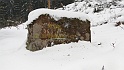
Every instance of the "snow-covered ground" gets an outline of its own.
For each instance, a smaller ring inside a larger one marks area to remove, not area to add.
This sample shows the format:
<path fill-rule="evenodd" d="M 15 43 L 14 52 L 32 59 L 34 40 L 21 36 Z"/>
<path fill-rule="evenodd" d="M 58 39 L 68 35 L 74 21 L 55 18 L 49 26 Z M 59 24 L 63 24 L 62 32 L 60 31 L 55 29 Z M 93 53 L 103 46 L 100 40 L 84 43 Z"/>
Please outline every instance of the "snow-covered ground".
<path fill-rule="evenodd" d="M 120 27 L 116 27 L 112 25 L 108 24 L 105 25 L 94 27 L 91 28 L 92 32 L 92 42 L 87 42 L 79 41 L 78 43 L 74 43 L 58 45 L 51 47 L 43 48 L 45 49 L 35 52 L 31 52 L 27 50 L 26 50 L 25 46 L 26 48 L 25 41 L 26 43 L 27 30 L 23 28 L 23 25 L 18 28 L 20 29 L 15 28 L 15 27 L 3 29 L 0 30 L 0 70 L 43 70 L 67 70 L 102 70 L 103 65 L 105 69 L 106 70 L 124 70 L 124 47 L 124 39 L 123 34 L 124 36 L 124 30 Z M 124 27 L 123 24 L 122 27 Z"/>
<path fill-rule="evenodd" d="M 93 26 L 91 27 L 92 37 L 92 42 L 79 41 L 78 43 L 74 43 L 57 45 L 50 47 L 44 48 L 44 49 L 39 51 L 33 52 L 26 50 L 26 46 L 25 43 L 27 38 L 27 34 L 28 32 L 26 28 L 25 30 L 25 24 L 23 24 L 18 27 L 5 28 L 0 30 L 0 70 L 124 70 L 124 42 L 124 25 L 121 25 L 117 27 L 113 26 L 116 24 L 112 22 L 123 20 L 123 7 L 122 10 L 118 10 L 118 8 L 115 9 L 119 12 L 114 12 L 118 14 L 120 14 L 122 18 L 121 18 L 114 16 L 112 16 L 117 18 L 114 21 L 108 22 L 108 24 L 99 25 L 94 27 Z M 106 18 L 108 13 L 109 16 L 111 14 L 104 11 L 103 11 L 99 13 L 95 13 L 95 14 L 99 16 L 94 16 L 94 13 L 90 13 L 88 14 L 92 14 L 88 16 L 91 18 L 92 25 L 97 25 L 97 20 L 100 22 L 105 20 L 100 18 L 105 18 L 108 20 L 110 20 L 110 18 Z M 99 14 L 103 12 L 105 14 Z M 71 12 L 70 15 L 72 15 Z M 110 9 L 105 9 L 108 10 Z"/>

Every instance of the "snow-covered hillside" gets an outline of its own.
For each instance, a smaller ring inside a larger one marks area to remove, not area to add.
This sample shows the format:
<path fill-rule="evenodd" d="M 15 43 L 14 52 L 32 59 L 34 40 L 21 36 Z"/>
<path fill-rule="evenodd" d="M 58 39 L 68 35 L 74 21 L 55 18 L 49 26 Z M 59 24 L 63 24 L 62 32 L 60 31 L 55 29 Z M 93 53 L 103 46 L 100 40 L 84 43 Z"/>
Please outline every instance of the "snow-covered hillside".
<path fill-rule="evenodd" d="M 87 14 L 91 18 L 92 24 L 92 26 L 95 26 L 104 24 L 109 23 L 113 23 L 111 24 L 118 22 L 118 21 L 122 21 L 123 18 L 124 20 L 124 0 L 120 1 L 116 0 L 118 1 L 114 0 L 116 1 L 112 0 L 85 0 L 81 2 L 76 2 L 68 5 L 64 7 L 64 10 L 78 12 L 82 12 Z M 59 8 L 59 10 L 63 10 L 62 8 Z"/>
<path fill-rule="evenodd" d="M 27 50 L 26 50 L 25 46 L 26 47 L 27 29 L 25 29 L 25 24 L 27 24 L 27 22 L 17 27 L 5 28 L 0 30 L 0 70 L 124 70 L 124 42 L 124 25 L 122 24 L 119 26 L 115 27 L 115 22 L 124 20 L 124 9 L 123 7 L 119 8 L 116 7 L 111 9 L 110 8 L 106 8 L 100 12 L 96 13 L 93 13 L 93 11 L 91 7 L 87 7 L 90 9 L 85 9 L 83 12 L 87 14 L 89 16 L 92 23 L 91 31 L 92 33 L 92 42 L 79 41 L 78 43 L 74 43 L 57 45 L 50 47 L 45 48 L 42 50 L 35 52 L 31 52 Z M 100 24 L 104 22 L 107 22 L 107 24 L 101 25 Z M 70 4 L 69 7 L 71 9 L 71 8 L 73 4 Z M 69 11 L 74 11 L 73 9 L 71 10 L 68 10 Z M 90 13 L 86 13 L 87 10 Z M 72 14 L 70 13 L 70 15 L 74 15 Z M 80 4 L 84 2 L 79 3 Z"/>

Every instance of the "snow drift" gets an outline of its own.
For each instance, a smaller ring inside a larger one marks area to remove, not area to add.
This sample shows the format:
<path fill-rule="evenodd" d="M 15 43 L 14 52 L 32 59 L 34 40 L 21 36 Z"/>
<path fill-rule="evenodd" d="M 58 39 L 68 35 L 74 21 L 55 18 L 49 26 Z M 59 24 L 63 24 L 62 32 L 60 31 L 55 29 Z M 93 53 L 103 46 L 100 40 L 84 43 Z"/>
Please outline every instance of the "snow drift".
<path fill-rule="evenodd" d="M 90 20 L 88 16 L 86 14 L 82 13 L 73 12 L 67 11 L 63 10 L 65 11 L 61 10 L 56 10 L 46 9 L 40 8 L 42 9 L 38 9 L 33 11 L 29 13 L 28 17 L 28 21 L 25 23 L 30 24 L 32 22 L 34 21 L 32 20 L 36 20 L 40 15 L 44 14 L 48 14 L 57 21 L 58 20 L 62 18 L 62 17 L 73 18 L 77 18 L 81 20 L 85 20 L 83 21 L 87 20 L 85 19 Z"/>

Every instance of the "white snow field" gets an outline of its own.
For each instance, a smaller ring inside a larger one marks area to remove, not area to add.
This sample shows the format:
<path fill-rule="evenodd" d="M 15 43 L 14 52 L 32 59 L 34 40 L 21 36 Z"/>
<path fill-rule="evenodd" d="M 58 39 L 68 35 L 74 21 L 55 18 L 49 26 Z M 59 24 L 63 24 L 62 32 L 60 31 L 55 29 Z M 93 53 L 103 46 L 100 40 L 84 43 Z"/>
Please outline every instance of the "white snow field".
<path fill-rule="evenodd" d="M 113 21 L 106 24 L 96 26 L 92 26 L 91 28 L 92 38 L 92 42 L 80 41 L 77 43 L 73 43 L 57 45 L 50 47 L 44 48 L 44 49 L 39 51 L 33 52 L 26 50 L 26 44 L 27 34 L 28 32 L 26 28 L 25 30 L 26 23 L 27 25 L 29 21 L 17 27 L 5 28 L 0 30 L 0 70 L 124 70 L 124 36 L 124 25 L 121 24 L 121 25 L 117 27 L 113 26 L 115 25 L 115 21 L 118 21 L 123 20 L 123 13 L 120 12 L 124 11 L 122 8 L 122 10 L 118 10 L 118 11 L 121 15 L 122 18 L 118 18 L 118 17 Z M 99 21 L 103 20 L 101 18 L 106 16 L 100 16 L 110 14 L 103 11 L 104 13 L 99 14 L 98 16 L 94 15 L 91 13 L 89 13 L 93 15 L 88 15 L 90 18 L 92 24 L 91 25 L 97 24 L 97 20 Z M 70 16 L 73 15 L 71 16 L 75 15 L 71 13 L 67 14 Z M 105 18 L 108 20 L 111 18 Z M 33 19 L 33 17 L 29 17 L 32 19 Z"/>

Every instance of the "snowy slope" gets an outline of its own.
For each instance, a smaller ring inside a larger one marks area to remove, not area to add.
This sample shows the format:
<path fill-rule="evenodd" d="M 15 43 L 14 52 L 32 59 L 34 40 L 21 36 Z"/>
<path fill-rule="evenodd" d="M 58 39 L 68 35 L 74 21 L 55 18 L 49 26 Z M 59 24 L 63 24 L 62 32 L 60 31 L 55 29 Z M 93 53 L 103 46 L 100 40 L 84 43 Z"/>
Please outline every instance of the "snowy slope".
<path fill-rule="evenodd" d="M 78 43 L 74 43 L 66 44 L 56 45 L 52 47 L 48 47 L 36 52 L 31 52 L 25 49 L 26 45 L 25 44 L 27 36 L 27 29 L 25 29 L 25 24 L 27 24 L 27 22 L 17 27 L 5 28 L 0 30 L 0 70 L 124 70 L 124 42 L 124 25 L 121 25 L 117 27 L 113 26 L 116 24 L 112 22 L 123 20 L 123 8 L 115 8 L 114 11 L 116 11 L 113 15 L 109 15 L 110 10 L 109 9 L 105 9 L 109 11 L 104 11 L 97 13 L 90 13 L 88 14 L 91 19 L 92 25 L 102 24 L 97 22 L 100 22 L 105 20 L 101 18 L 106 18 L 108 24 L 92 27 L 91 28 L 92 36 L 92 40 L 91 44 L 90 42 L 79 41 Z M 122 16 L 115 19 L 114 20 L 110 19 L 111 16 L 116 17 L 115 13 L 116 14 L 118 14 Z M 68 15 L 72 15 L 74 14 L 70 14 Z M 107 15 L 108 13 L 108 17 Z"/>
<path fill-rule="evenodd" d="M 64 10 L 69 11 L 80 12 L 87 13 L 85 14 L 89 15 L 90 18 L 91 16 L 92 26 L 96 26 L 108 23 L 115 23 L 121 20 L 119 19 L 118 21 L 118 17 L 122 19 L 124 19 L 124 0 L 120 1 L 116 0 L 115 1 L 111 0 L 85 0 L 81 2 L 76 2 L 68 5 L 64 7 Z M 97 10 L 101 10 L 98 12 L 94 12 L 95 8 Z M 59 10 L 63 10 L 62 8 L 59 8 Z M 99 21 L 98 19 L 99 17 Z"/>

